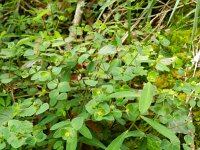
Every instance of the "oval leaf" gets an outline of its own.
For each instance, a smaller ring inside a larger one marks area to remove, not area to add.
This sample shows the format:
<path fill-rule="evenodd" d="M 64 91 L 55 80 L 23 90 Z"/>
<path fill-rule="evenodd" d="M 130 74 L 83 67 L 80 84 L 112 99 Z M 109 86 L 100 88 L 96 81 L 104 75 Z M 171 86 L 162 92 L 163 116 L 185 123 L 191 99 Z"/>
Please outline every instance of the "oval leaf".
<path fill-rule="evenodd" d="M 77 117 L 73 119 L 72 118 L 71 124 L 74 129 L 78 130 L 82 127 L 84 120 L 84 118 L 82 117 Z"/>
<path fill-rule="evenodd" d="M 106 55 L 115 54 L 117 51 L 115 46 L 111 45 L 107 45 L 103 47 L 102 47 L 99 52 L 99 54 Z"/>
<path fill-rule="evenodd" d="M 139 102 L 139 110 L 141 114 L 145 113 L 148 109 L 150 106 L 153 99 L 154 91 L 153 85 L 149 82 L 145 85 L 144 84 L 143 92 L 142 90 L 141 96 Z"/>
<path fill-rule="evenodd" d="M 49 104 L 47 103 L 43 103 L 45 104 L 42 104 L 36 113 L 36 115 L 40 114 L 44 112 L 49 109 Z"/>
<path fill-rule="evenodd" d="M 49 129 L 51 130 L 55 130 L 66 126 L 70 124 L 70 123 L 67 119 L 66 121 L 62 121 L 55 124 Z"/>

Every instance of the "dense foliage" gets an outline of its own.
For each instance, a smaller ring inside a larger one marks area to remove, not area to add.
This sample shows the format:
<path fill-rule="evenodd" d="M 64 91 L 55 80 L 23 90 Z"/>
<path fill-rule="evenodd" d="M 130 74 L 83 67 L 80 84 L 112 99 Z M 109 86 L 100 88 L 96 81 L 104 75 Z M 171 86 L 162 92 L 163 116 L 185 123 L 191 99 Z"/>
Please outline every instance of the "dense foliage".
<path fill-rule="evenodd" d="M 131 0 L 89 0 L 85 1 L 71 0 L 33 0 L 29 1 L 23 0 L 1 0 L 0 9 L 0 112 L 0 149 L 10 149 L 75 150 L 95 150 L 99 149 L 112 150 L 131 150 L 135 149 L 144 150 L 194 150 L 200 148 L 200 122 L 199 112 L 200 100 L 199 68 L 198 63 L 200 55 L 199 46 L 198 14 L 200 7 L 200 1 L 179 0 L 173 1 L 157 0 L 139 1 Z M 76 17 L 75 12 L 83 12 L 82 16 L 78 16 L 81 21 L 75 24 Z"/>

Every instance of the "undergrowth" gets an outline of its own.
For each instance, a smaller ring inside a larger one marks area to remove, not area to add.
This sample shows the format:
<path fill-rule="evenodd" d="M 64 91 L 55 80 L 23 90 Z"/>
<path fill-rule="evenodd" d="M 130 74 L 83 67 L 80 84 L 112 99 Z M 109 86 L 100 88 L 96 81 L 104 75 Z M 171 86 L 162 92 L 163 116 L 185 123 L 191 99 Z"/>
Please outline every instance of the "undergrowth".
<path fill-rule="evenodd" d="M 200 123 L 199 110 L 200 104 L 199 95 L 200 91 L 199 76 L 199 43 L 198 16 L 200 1 L 183 1 L 167 1 L 151 0 L 147 1 L 121 0 L 86 0 L 70 0 L 66 1 L 36 0 L 29 1 L 21 0 L 13 0 L 7 1 L 1 0 L 0 9 L 0 114 L 0 149 L 20 149 L 73 150 L 95 150 L 99 149 L 112 150 L 131 150 L 136 149 L 143 150 L 177 150 L 181 149 L 188 150 L 200 149 Z"/>

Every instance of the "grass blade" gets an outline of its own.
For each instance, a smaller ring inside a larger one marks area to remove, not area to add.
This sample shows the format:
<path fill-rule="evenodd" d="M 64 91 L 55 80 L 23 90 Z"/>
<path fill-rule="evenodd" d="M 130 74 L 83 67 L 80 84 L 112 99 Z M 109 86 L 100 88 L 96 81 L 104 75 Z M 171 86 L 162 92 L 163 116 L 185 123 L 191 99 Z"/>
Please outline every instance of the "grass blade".
<path fill-rule="evenodd" d="M 168 21 L 167 26 L 169 24 L 177 8 L 180 1 L 181 0 L 176 0 L 176 2 L 172 12 Z"/>
<path fill-rule="evenodd" d="M 193 44 L 194 37 L 198 26 L 198 20 L 200 8 L 200 0 L 197 0 L 197 2 L 196 6 L 194 19 L 192 32 L 191 41 L 191 47 Z M 197 52 L 193 52 L 193 55 L 197 54 L 195 53 Z"/>

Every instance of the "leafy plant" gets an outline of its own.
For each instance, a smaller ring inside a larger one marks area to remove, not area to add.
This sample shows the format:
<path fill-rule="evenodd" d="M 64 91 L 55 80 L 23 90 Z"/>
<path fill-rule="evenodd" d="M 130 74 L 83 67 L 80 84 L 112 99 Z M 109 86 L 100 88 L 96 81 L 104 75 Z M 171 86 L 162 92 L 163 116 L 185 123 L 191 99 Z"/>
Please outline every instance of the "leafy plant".
<path fill-rule="evenodd" d="M 43 149 L 70 150 L 93 149 L 118 150 L 144 149 L 148 150 L 161 149 L 166 150 L 177 149 L 198 149 L 200 144 L 198 140 L 199 136 L 199 92 L 200 94 L 198 63 L 199 59 L 198 44 L 198 17 L 199 3 L 186 1 L 182 2 L 178 0 L 164 4 L 160 1 L 151 0 L 147 1 L 123 1 L 119 0 L 81 1 L 76 0 L 62 1 L 39 0 L 30 2 L 12 0 L 3 2 L 0 6 L 0 73 L 0 149 Z M 190 23 L 177 28 L 175 24 L 177 18 L 181 18 L 177 24 L 181 24 L 185 20 Z M 194 52 L 193 56 L 189 48 L 192 39 Z M 171 13 L 167 19 L 167 13 Z"/>

